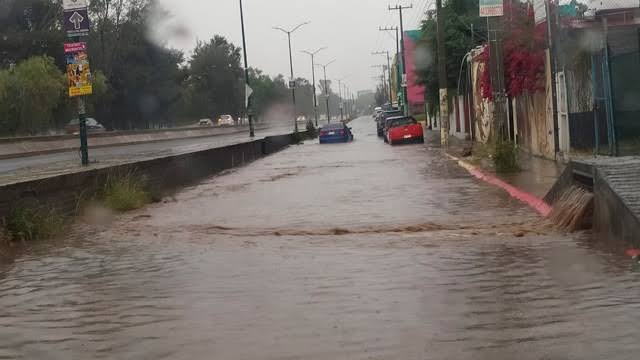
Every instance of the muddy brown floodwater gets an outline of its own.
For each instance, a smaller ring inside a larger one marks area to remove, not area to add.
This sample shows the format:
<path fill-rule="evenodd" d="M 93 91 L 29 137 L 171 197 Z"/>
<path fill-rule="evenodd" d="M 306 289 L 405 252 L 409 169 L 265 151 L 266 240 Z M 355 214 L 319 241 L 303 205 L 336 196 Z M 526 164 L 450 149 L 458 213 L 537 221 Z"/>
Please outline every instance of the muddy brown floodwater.
<path fill-rule="evenodd" d="M 78 225 L 65 239 L 32 245 L 0 268 L 0 358 L 5 359 L 527 359 L 628 359 L 637 357 L 640 346 L 637 336 L 640 304 L 637 273 L 629 261 L 587 235 L 567 236 L 552 232 L 533 212 L 500 191 L 473 179 L 430 145 L 388 147 L 376 138 L 374 122 L 368 117 L 354 120 L 355 143 L 327 146 L 310 143 L 295 147 L 184 190 L 163 202 L 117 218 L 105 227 Z"/>

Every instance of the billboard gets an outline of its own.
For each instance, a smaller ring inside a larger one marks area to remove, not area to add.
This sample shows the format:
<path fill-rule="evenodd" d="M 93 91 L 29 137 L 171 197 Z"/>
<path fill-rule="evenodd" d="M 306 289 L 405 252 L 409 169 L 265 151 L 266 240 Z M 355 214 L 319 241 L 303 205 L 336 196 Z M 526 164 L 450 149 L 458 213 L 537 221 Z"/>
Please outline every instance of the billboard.
<path fill-rule="evenodd" d="M 501 0 L 479 0 L 479 17 L 486 17 L 503 16 L 504 12 L 503 1 Z"/>

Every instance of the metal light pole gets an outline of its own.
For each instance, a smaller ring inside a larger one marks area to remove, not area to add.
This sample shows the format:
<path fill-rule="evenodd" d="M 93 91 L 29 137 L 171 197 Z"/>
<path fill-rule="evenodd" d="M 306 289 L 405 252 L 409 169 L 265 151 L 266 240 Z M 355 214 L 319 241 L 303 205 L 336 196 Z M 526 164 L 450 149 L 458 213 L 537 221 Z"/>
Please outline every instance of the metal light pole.
<path fill-rule="evenodd" d="M 348 77 L 344 77 L 336 80 L 338 81 L 339 93 L 340 111 L 341 121 L 344 121 L 344 112 L 343 105 L 344 107 L 342 96 L 342 81 L 346 79 Z"/>
<path fill-rule="evenodd" d="M 315 55 L 321 51 L 327 49 L 327 47 L 324 47 L 320 48 L 315 51 L 301 51 L 306 54 L 310 55 L 312 64 L 312 76 L 313 86 L 312 84 L 313 92 L 314 113 L 315 117 L 315 123 L 316 129 L 318 126 L 318 110 L 317 93 L 316 89 L 315 68 Z"/>
<path fill-rule="evenodd" d="M 243 50 L 244 57 L 245 83 L 246 85 L 245 92 L 250 89 L 250 84 L 248 64 L 247 55 L 247 49 L 246 42 L 244 21 L 243 6 L 242 0 L 239 0 L 240 8 L 240 12 L 242 32 Z M 255 130 L 254 126 L 252 113 L 251 108 L 251 100 L 250 96 L 244 95 L 247 97 L 246 104 L 246 111 L 249 122 L 250 132 L 250 137 L 255 137 Z"/>
<path fill-rule="evenodd" d="M 327 75 L 326 71 L 327 67 L 336 61 L 335 59 L 323 65 L 321 64 L 317 64 L 317 66 L 319 66 L 323 68 L 324 74 L 324 89 L 326 100 L 326 105 L 327 123 L 330 123 L 331 119 L 330 114 L 330 106 L 329 99 L 328 86 Z"/>
<path fill-rule="evenodd" d="M 294 130 L 297 134 L 298 130 L 298 127 L 296 111 L 295 85 L 295 81 L 293 71 L 292 53 L 291 44 L 291 34 L 293 33 L 301 27 L 310 23 L 311 22 L 305 22 L 298 25 L 290 30 L 286 30 L 280 27 L 275 27 L 272 29 L 281 31 L 287 34 L 288 40 L 289 51 L 290 69 L 290 74 L 291 78 L 290 81 L 290 85 L 292 92 L 293 109 L 294 125 Z"/>

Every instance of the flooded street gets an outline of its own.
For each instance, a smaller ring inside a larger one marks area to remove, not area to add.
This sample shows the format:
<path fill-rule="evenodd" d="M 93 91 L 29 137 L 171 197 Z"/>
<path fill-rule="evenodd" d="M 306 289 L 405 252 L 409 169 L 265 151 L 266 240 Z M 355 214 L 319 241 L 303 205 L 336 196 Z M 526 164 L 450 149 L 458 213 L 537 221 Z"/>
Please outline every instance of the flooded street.
<path fill-rule="evenodd" d="M 79 224 L 66 239 L 32 245 L 9 263 L 0 265 L 0 359 L 505 359 L 628 359 L 637 357 L 640 346 L 635 333 L 639 319 L 638 276 L 628 259 L 583 235 L 565 236 L 552 231 L 533 211 L 502 192 L 473 178 L 430 144 L 390 147 L 377 138 L 374 120 L 366 116 L 351 123 L 356 141 L 350 144 L 324 145 L 308 142 L 188 188 L 158 204 L 122 216 L 100 229 Z"/>

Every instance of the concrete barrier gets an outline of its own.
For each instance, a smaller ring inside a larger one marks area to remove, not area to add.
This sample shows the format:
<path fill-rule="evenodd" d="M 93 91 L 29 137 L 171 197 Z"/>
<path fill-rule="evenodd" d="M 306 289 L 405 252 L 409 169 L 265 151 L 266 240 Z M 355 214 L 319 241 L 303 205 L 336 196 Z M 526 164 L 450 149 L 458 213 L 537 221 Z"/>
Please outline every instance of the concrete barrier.
<path fill-rule="evenodd" d="M 81 200 L 90 198 L 97 194 L 104 185 L 106 179 L 111 175 L 133 173 L 146 179 L 152 194 L 160 194 L 197 181 L 225 170 L 246 164 L 283 149 L 295 142 L 295 137 L 292 133 L 228 146 L 172 156 L 161 157 L 149 160 L 107 167 L 90 169 L 36 180 L 12 184 L 0 187 L 0 218 L 4 218 L 16 207 L 42 206 L 54 208 L 62 214 L 69 216 L 77 214 Z"/>
<path fill-rule="evenodd" d="M 544 199 L 553 205 L 566 189 L 575 185 L 582 187 L 593 192 L 594 196 L 593 227 L 593 232 L 599 239 L 611 242 L 630 243 L 636 246 L 640 246 L 640 199 L 637 195 L 638 172 L 640 174 L 640 159 L 634 158 L 600 158 L 588 160 L 572 161 Z"/>
<path fill-rule="evenodd" d="M 151 130 L 121 131 L 90 134 L 88 138 L 89 148 L 97 148 L 112 146 L 117 146 L 173 140 L 188 138 L 195 138 L 242 133 L 248 131 L 248 126 L 235 126 L 233 127 L 183 128 L 173 129 Z M 79 148 L 79 137 L 74 135 L 28 137 L 0 139 L 0 159 L 5 159 L 76 150 Z"/>

